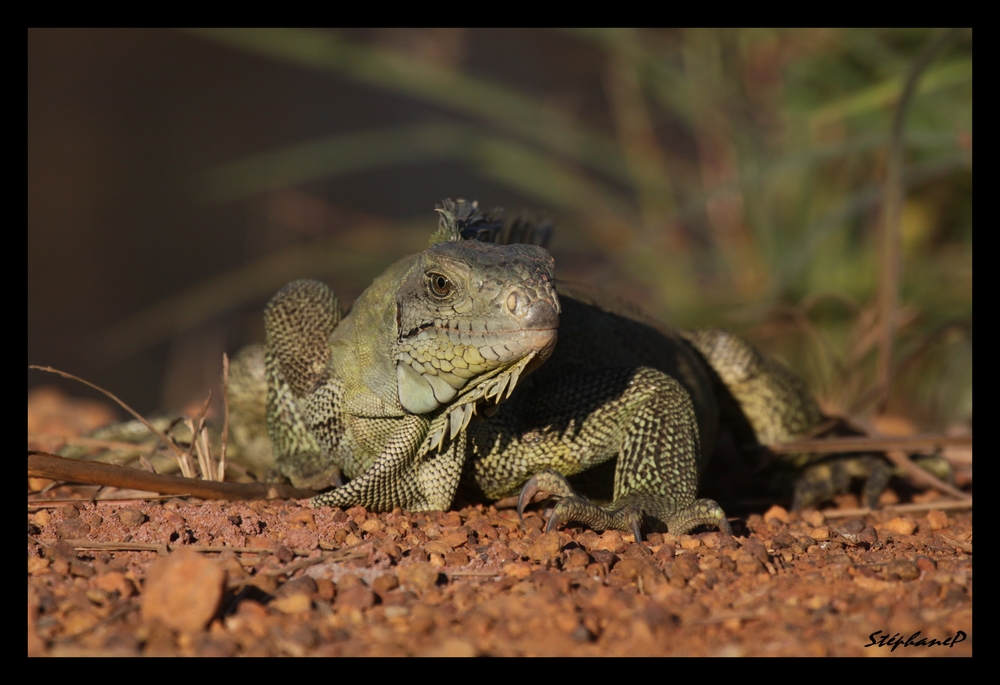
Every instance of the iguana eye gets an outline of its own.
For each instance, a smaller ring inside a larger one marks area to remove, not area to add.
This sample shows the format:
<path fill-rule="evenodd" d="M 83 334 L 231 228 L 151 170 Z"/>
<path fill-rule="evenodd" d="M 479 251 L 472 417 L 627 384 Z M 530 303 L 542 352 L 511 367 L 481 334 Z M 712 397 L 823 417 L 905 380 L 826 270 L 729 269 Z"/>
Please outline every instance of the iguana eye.
<path fill-rule="evenodd" d="M 452 285 L 449 279 L 442 274 L 430 272 L 428 276 L 432 293 L 436 296 L 441 298 L 446 297 L 452 292 Z"/>

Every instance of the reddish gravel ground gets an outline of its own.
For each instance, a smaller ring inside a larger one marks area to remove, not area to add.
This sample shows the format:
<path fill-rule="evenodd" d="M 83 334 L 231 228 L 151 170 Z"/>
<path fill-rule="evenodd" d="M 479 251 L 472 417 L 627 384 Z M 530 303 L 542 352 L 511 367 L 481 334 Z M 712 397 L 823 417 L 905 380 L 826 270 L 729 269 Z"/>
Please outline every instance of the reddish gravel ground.
<path fill-rule="evenodd" d="M 66 486 L 28 497 L 28 655 L 894 655 L 972 655 L 972 513 L 935 507 L 936 494 L 916 493 L 911 501 L 928 504 L 928 510 L 904 515 L 886 509 L 858 519 L 839 515 L 857 500 L 845 495 L 838 508 L 792 514 L 777 506 L 733 521 L 735 536 L 711 532 L 690 535 L 654 534 L 638 544 L 627 534 L 573 528 L 545 533 L 541 510 L 519 522 L 515 512 L 477 504 L 448 512 L 374 514 L 363 509 L 312 509 L 294 501 L 220 502 L 161 498 L 90 502 L 95 489 Z M 44 420 L 29 400 L 29 447 L 51 449 L 58 438 L 41 438 L 85 429 L 100 405 L 71 402 Z M 44 484 L 29 480 L 29 493 Z"/>

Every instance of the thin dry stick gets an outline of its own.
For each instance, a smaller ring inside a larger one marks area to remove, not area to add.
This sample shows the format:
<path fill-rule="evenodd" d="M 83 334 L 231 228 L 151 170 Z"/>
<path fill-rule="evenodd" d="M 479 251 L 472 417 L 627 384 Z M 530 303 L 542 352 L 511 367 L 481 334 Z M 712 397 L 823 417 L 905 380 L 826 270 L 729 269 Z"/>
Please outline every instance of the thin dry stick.
<path fill-rule="evenodd" d="M 227 483 L 149 473 L 134 469 L 69 459 L 42 452 L 28 451 L 28 476 L 85 483 L 195 497 L 214 500 L 301 499 L 315 496 L 315 491 L 293 487 L 277 483 Z"/>
<path fill-rule="evenodd" d="M 173 551 L 183 549 L 201 553 L 219 553 L 229 551 L 242 554 L 265 554 L 273 551 L 265 548 L 240 547 L 220 545 L 204 545 L 153 543 L 117 542 L 101 542 L 84 539 L 65 539 L 64 541 L 79 551 L 89 550 L 112 551 L 158 551 L 162 550 Z M 49 547 L 60 540 L 52 538 L 34 538 L 30 535 L 28 539 Z M 307 556 L 314 550 L 308 549 L 292 549 L 291 551 L 298 556 Z"/>
<path fill-rule="evenodd" d="M 166 435 L 157 429 L 145 418 L 125 403 L 112 393 L 90 382 L 71 374 L 49 367 L 45 367 L 33 365 L 29 365 L 28 368 L 55 374 L 84 384 L 94 389 L 108 397 L 146 426 L 148 430 L 162 440 L 177 456 L 178 460 L 182 460 L 186 453 L 178 446 Z"/>
<path fill-rule="evenodd" d="M 920 513 L 933 510 L 948 511 L 958 511 L 972 509 L 972 499 L 968 500 L 891 505 L 875 510 L 867 508 L 859 508 L 832 510 L 826 510 L 822 512 L 827 519 L 854 518 L 865 516 L 876 511 L 902 514 L 907 513 Z"/>
<path fill-rule="evenodd" d="M 229 372 L 229 362 L 227 353 L 223 353 L 223 386 L 222 391 L 224 414 L 224 420 L 221 438 L 221 451 L 218 471 L 217 480 L 221 482 L 225 480 L 226 465 L 227 457 L 227 444 L 229 424 L 228 388 Z"/>
<path fill-rule="evenodd" d="M 895 112 L 889 141 L 887 173 L 883 214 L 878 300 L 881 324 L 878 349 L 877 370 L 877 385 L 879 392 L 878 412 L 884 411 L 888 400 L 892 369 L 892 349 L 895 330 L 901 272 L 901 244 L 900 221 L 904 196 L 903 171 L 904 164 L 903 143 L 905 117 L 919 80 L 925 70 L 957 33 L 958 29 L 943 29 L 936 34 L 916 58 L 907 75 Z"/>
<path fill-rule="evenodd" d="M 972 446 L 973 440 L 971 436 L 912 435 L 914 436 L 868 436 L 801 439 L 783 443 L 768 445 L 767 449 L 775 453 L 794 453 L 809 452 L 818 454 L 875 452 L 883 452 L 891 450 L 902 450 L 914 452 L 932 452 L 937 448 L 949 446 Z"/>
<path fill-rule="evenodd" d="M 270 570 L 265 573 L 272 576 L 287 575 L 304 568 L 328 561 L 332 561 L 336 562 L 367 557 L 367 553 L 356 549 L 364 544 L 370 544 L 370 541 L 365 541 L 337 550 L 324 553 L 317 557 L 308 559 L 303 559 L 280 568 Z"/>
<path fill-rule="evenodd" d="M 27 509 L 29 513 L 35 512 L 43 509 L 58 508 L 68 504 L 78 504 L 84 502 L 89 502 L 97 504 L 106 503 L 116 503 L 120 504 L 128 502 L 150 502 L 160 500 L 168 500 L 176 497 L 173 495 L 153 495 L 144 497 L 130 496 L 111 497 L 101 498 L 95 498 L 87 500 L 80 498 L 65 498 L 46 500 L 28 500 L 27 505 Z"/>
<path fill-rule="evenodd" d="M 906 453 L 900 450 L 894 450 L 890 449 L 885 452 L 887 458 L 914 482 L 936 489 L 960 500 L 972 500 L 969 495 L 950 484 L 938 478 L 909 459 Z"/>
<path fill-rule="evenodd" d="M 137 452 L 144 446 L 140 444 L 122 441 L 108 440 L 82 436 L 72 436 L 68 437 L 44 434 L 45 433 L 29 433 L 27 437 L 29 443 L 50 440 L 54 438 L 60 440 L 63 445 L 73 445 L 85 447 L 97 447 L 107 450 Z"/>

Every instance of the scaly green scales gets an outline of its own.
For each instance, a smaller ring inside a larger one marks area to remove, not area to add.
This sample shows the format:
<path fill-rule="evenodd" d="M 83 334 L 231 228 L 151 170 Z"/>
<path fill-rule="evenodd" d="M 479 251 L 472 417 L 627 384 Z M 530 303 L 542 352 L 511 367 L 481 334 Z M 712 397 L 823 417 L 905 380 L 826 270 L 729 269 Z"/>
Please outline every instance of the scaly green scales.
<path fill-rule="evenodd" d="M 267 421 L 279 472 L 297 486 L 325 488 L 346 474 L 350 482 L 313 499 L 313 505 L 421 510 L 450 508 L 460 480 L 489 499 L 521 492 L 519 508 L 539 488 L 558 497 L 548 528 L 575 520 L 599 529 L 688 531 L 704 523 L 729 531 L 728 521 L 717 502 L 697 498 L 699 478 L 713 450 L 722 410 L 735 399 L 758 438 L 766 443 L 798 437 L 821 420 L 818 406 L 799 379 L 725 331 L 681 332 L 665 327 L 625 304 L 554 284 L 552 257 L 541 247 L 510 242 L 530 242 L 548 227 L 543 223 L 478 212 L 474 203 L 445 201 L 439 208 L 441 225 L 428 250 L 396 262 L 361 295 L 346 318 L 333 292 L 316 281 L 294 281 L 277 294 L 266 310 Z M 566 477 L 616 459 L 612 504 L 600 507 L 573 489 Z"/>

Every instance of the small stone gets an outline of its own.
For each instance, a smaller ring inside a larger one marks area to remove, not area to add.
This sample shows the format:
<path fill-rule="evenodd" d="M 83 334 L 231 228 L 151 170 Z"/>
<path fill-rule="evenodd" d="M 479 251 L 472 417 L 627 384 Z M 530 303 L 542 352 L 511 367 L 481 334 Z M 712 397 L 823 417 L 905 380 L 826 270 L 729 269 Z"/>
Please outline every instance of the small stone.
<path fill-rule="evenodd" d="M 830 537 L 830 531 L 829 527 L 825 526 L 821 526 L 811 530 L 808 535 L 816 540 L 828 540 Z"/>
<path fill-rule="evenodd" d="M 270 550 L 274 548 L 275 544 L 273 540 L 267 537 L 261 536 L 247 536 L 245 546 L 253 549 Z"/>
<path fill-rule="evenodd" d="M 251 578 L 248 584 L 258 589 L 262 592 L 269 595 L 276 593 L 278 586 L 278 581 L 276 577 L 270 574 L 264 573 L 259 573 Z"/>
<path fill-rule="evenodd" d="M 74 576 L 84 578 L 90 578 L 94 576 L 95 572 L 92 566 L 80 561 L 71 561 L 69 564 L 69 573 Z"/>
<path fill-rule="evenodd" d="M 691 550 L 697 549 L 702 545 L 701 541 L 695 538 L 686 538 L 681 541 L 680 545 L 682 549 Z"/>
<path fill-rule="evenodd" d="M 762 541 L 756 537 L 747 537 L 743 543 L 743 550 L 747 552 L 763 564 L 769 561 L 769 556 L 766 548 Z"/>
<path fill-rule="evenodd" d="M 668 543 L 664 543 L 654 554 L 654 558 L 658 563 L 663 564 L 672 561 L 676 553 L 674 546 Z"/>
<path fill-rule="evenodd" d="M 915 580 L 920 577 L 920 570 L 916 563 L 906 560 L 893 560 L 887 565 L 886 571 L 890 579 L 896 580 L 909 581 Z"/>
<path fill-rule="evenodd" d="M 690 554 L 682 554 L 674 558 L 673 572 L 688 580 L 692 578 L 700 572 L 699 564 L 696 555 Z"/>
<path fill-rule="evenodd" d="M 443 543 L 452 549 L 459 547 L 467 543 L 468 539 L 468 531 L 460 528 L 460 529 L 450 532 L 444 534 L 439 538 L 439 542 Z"/>
<path fill-rule="evenodd" d="M 379 546 L 379 550 L 395 561 L 397 561 L 401 558 L 402 554 L 401 550 L 398 544 L 388 539 Z"/>
<path fill-rule="evenodd" d="M 372 581 L 372 590 L 380 597 L 384 598 L 385 595 L 399 587 L 399 582 L 397 578 L 394 574 L 383 574 Z"/>
<path fill-rule="evenodd" d="M 606 549 L 595 549 L 590 553 L 595 562 L 602 565 L 609 570 L 618 562 L 619 558 L 617 555 Z"/>
<path fill-rule="evenodd" d="M 33 521 L 36 525 L 40 527 L 44 527 L 50 522 L 52 517 L 50 512 L 46 509 L 42 509 L 33 515 Z"/>
<path fill-rule="evenodd" d="M 808 523 L 815 528 L 823 527 L 826 523 L 826 517 L 820 510 L 810 510 L 803 513 L 803 519 Z"/>
<path fill-rule="evenodd" d="M 305 613 L 311 610 L 312 604 L 308 595 L 302 593 L 298 593 L 285 596 L 277 597 L 267 605 L 286 615 L 293 615 Z"/>
<path fill-rule="evenodd" d="M 136 593 L 134 584 L 121 571 L 112 571 L 95 577 L 90 581 L 91 586 L 105 591 L 111 594 L 117 593 L 119 597 L 124 598 L 130 597 Z"/>
<path fill-rule="evenodd" d="M 336 586 L 329 578 L 316 578 L 317 595 L 321 600 L 330 601 L 335 597 L 336 591 Z"/>
<path fill-rule="evenodd" d="M 465 552 L 457 551 L 452 551 L 445 554 L 445 564 L 449 567 L 465 567 L 469 562 L 469 556 Z"/>
<path fill-rule="evenodd" d="M 916 522 L 912 519 L 908 517 L 896 517 L 884 524 L 883 527 L 886 531 L 903 535 L 911 535 L 916 531 L 917 527 Z"/>
<path fill-rule="evenodd" d="M 649 565 L 638 559 L 624 559 L 615 567 L 615 572 L 620 575 L 628 581 L 633 582 L 642 575 L 643 569 Z"/>
<path fill-rule="evenodd" d="M 38 575 L 49 572 L 48 568 L 51 563 L 49 559 L 38 557 L 28 557 L 28 575 Z"/>
<path fill-rule="evenodd" d="M 737 555 L 736 560 L 737 572 L 743 575 L 754 575 L 767 572 L 763 563 L 754 555 L 742 549 Z"/>
<path fill-rule="evenodd" d="M 281 597 L 290 596 L 299 594 L 311 597 L 317 593 L 317 585 L 315 580 L 308 576 L 304 576 L 287 581 L 278 589 L 276 594 Z"/>
<path fill-rule="evenodd" d="M 385 524 L 378 518 L 371 518 L 364 521 L 360 526 L 361 530 L 370 533 L 382 533 L 385 529 Z"/>
<path fill-rule="evenodd" d="M 866 526 L 865 522 L 860 519 L 850 519 L 841 525 L 838 530 L 843 536 L 855 535 L 859 534 Z"/>
<path fill-rule="evenodd" d="M 934 509 L 929 511 L 926 517 L 928 522 L 928 526 L 933 532 L 947 527 L 949 524 L 948 516 L 941 510 Z"/>
<path fill-rule="evenodd" d="M 919 555 L 915 560 L 917 567 L 923 572 L 931 572 L 937 569 L 937 563 L 931 558 L 924 555 Z"/>
<path fill-rule="evenodd" d="M 452 548 L 439 540 L 431 540 L 423 545 L 424 550 L 429 554 L 433 555 L 435 554 L 443 557 L 447 553 L 452 551 Z"/>
<path fill-rule="evenodd" d="M 547 565 L 550 564 L 558 557 L 561 546 L 559 531 L 551 531 L 541 535 L 533 541 L 527 550 L 526 557 Z"/>
<path fill-rule="evenodd" d="M 782 531 L 774 536 L 772 539 L 772 549 L 779 550 L 789 548 L 796 544 L 797 540 L 790 534 L 784 531 Z"/>
<path fill-rule="evenodd" d="M 439 571 L 428 563 L 415 563 L 406 566 L 400 567 L 398 574 L 398 580 L 401 585 L 411 587 L 421 592 L 426 591 L 434 587 L 437 583 L 440 575 Z"/>
<path fill-rule="evenodd" d="M 181 550 L 165 558 L 158 559 L 148 570 L 142 600 L 142 617 L 147 620 L 157 620 L 175 630 L 191 632 L 203 630 L 217 612 L 224 592 L 226 573 L 216 564 L 191 551 Z"/>
<path fill-rule="evenodd" d="M 523 579 L 529 576 L 532 571 L 530 564 L 523 562 L 513 562 L 504 565 L 502 568 L 504 574 L 514 579 Z"/>
<path fill-rule="evenodd" d="M 64 539 L 79 539 L 84 538 L 91 533 L 91 526 L 78 517 L 65 520 L 59 524 L 56 529 L 57 536 Z"/>
<path fill-rule="evenodd" d="M 877 533 L 874 527 L 870 526 L 866 526 L 858 535 L 858 543 L 866 546 L 870 549 L 878 544 L 879 540 Z"/>
<path fill-rule="evenodd" d="M 776 519 L 784 523 L 788 523 L 789 519 L 789 512 L 784 508 L 778 505 L 772 505 L 765 513 L 763 517 L 765 521 L 772 519 Z"/>
<path fill-rule="evenodd" d="M 117 511 L 117 516 L 122 525 L 128 528 L 135 528 L 143 524 L 148 518 L 143 512 L 135 509 L 124 508 Z"/>
<path fill-rule="evenodd" d="M 584 569 L 590 562 L 590 558 L 586 551 L 578 547 L 567 550 L 565 553 L 562 565 L 563 570 Z"/>
<path fill-rule="evenodd" d="M 79 517 L 80 515 L 80 511 L 75 504 L 67 504 L 60 510 L 64 518 L 67 520 Z"/>
<path fill-rule="evenodd" d="M 335 606 L 340 609 L 346 609 L 361 610 L 374 606 L 376 598 L 374 593 L 368 588 L 361 584 L 353 585 L 342 590 L 338 586 L 338 592 L 335 602 Z"/>
<path fill-rule="evenodd" d="M 617 554 L 623 553 L 627 545 L 619 532 L 612 530 L 608 530 L 601 535 L 600 539 L 594 547 L 597 550 L 605 550 Z"/>

